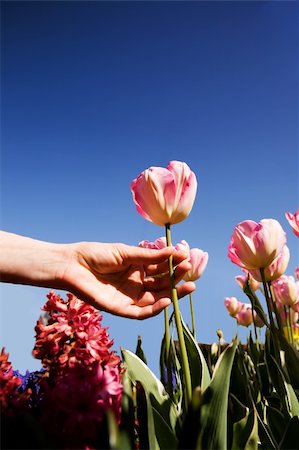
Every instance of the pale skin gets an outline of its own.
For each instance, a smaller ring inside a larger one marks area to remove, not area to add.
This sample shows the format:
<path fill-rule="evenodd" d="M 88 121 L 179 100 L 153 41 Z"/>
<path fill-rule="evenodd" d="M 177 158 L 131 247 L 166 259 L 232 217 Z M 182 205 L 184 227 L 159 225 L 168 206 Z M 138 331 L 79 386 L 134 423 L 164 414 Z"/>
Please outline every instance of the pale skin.
<path fill-rule="evenodd" d="M 187 260 L 188 256 L 184 251 L 177 251 L 172 248 L 166 248 L 159 250 L 146 249 L 119 243 L 82 242 L 67 244 L 58 244 L 41 241 L 6 232 L 0 230 L 0 280 L 4 282 L 37 286 L 69 291 L 84 301 L 103 311 L 128 318 L 143 319 L 156 315 L 171 303 L 170 294 L 168 268 L 168 257 L 172 255 L 175 268 L 175 283 L 179 282 L 190 268 L 190 264 Z M 182 297 L 194 291 L 196 285 L 192 282 L 186 282 L 177 286 L 178 297 Z"/>

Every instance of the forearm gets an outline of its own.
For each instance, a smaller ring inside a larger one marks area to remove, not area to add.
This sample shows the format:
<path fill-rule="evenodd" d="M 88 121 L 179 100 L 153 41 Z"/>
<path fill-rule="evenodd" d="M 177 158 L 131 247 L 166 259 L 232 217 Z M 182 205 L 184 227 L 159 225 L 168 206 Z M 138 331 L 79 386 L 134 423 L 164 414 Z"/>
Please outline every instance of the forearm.
<path fill-rule="evenodd" d="M 0 278 L 2 282 L 34 285 L 44 287 L 63 288 L 63 275 L 72 256 L 72 244 L 57 244 L 40 241 L 6 232 L 0 230 Z"/>

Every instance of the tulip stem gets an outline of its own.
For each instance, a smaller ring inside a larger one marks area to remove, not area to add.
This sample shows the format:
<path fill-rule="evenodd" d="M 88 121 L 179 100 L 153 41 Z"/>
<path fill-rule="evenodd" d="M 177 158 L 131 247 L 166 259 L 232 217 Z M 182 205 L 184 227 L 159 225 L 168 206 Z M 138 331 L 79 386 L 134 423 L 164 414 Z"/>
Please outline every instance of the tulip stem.
<path fill-rule="evenodd" d="M 164 315 L 165 335 L 165 359 L 167 370 L 167 390 L 170 395 L 171 395 L 172 387 L 172 375 L 171 371 L 170 350 L 170 336 L 169 317 L 169 313 L 168 308 L 167 306 L 164 310 Z"/>
<path fill-rule="evenodd" d="M 196 335 L 195 322 L 194 313 L 193 302 L 192 293 L 190 293 L 189 296 L 190 311 L 191 315 L 192 333 L 193 336 L 196 341 Z"/>
<path fill-rule="evenodd" d="M 275 327 L 276 328 L 274 323 L 273 316 L 273 310 L 271 302 L 271 297 L 270 297 L 268 288 L 267 283 L 265 277 L 264 270 L 262 267 L 260 270 L 263 286 L 265 298 L 266 300 L 269 317 L 271 327 L 273 327 L 273 331 Z"/>
<path fill-rule="evenodd" d="M 174 313 L 179 345 L 182 363 L 183 373 L 185 385 L 186 399 L 186 408 L 191 401 L 192 397 L 192 388 L 190 371 L 189 364 L 185 342 L 179 307 L 177 293 L 175 285 L 174 273 L 173 264 L 173 259 L 170 255 L 169 260 L 169 271 L 170 281 L 171 293 L 174 309 Z M 166 234 L 167 246 L 172 246 L 171 237 L 170 224 L 166 224 L 165 228 Z"/>

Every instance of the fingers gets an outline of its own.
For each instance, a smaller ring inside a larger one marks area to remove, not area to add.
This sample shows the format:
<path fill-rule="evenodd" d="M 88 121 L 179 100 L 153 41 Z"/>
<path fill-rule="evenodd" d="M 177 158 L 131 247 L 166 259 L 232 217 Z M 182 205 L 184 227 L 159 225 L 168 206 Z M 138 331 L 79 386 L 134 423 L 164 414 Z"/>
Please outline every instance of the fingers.
<path fill-rule="evenodd" d="M 172 247 L 166 247 L 163 249 L 158 250 L 154 249 L 145 249 L 145 248 L 123 245 L 119 250 L 125 264 L 141 264 L 149 266 L 149 265 L 163 263 L 167 266 L 167 258 L 172 254 L 174 258 L 174 264 L 178 264 L 185 259 L 188 258 L 188 254 L 183 251 L 177 251 Z"/>
<path fill-rule="evenodd" d="M 162 277 L 148 277 L 144 279 L 143 284 L 144 282 L 144 287 L 146 290 L 153 291 L 158 291 L 166 288 L 169 287 L 169 283 L 170 281 L 168 273 L 163 273 L 165 274 L 160 276 Z M 174 274 L 174 280 L 175 284 L 182 280 L 187 271 L 189 270 L 191 266 L 189 262 L 185 260 L 185 261 L 181 262 L 175 269 Z"/>
<path fill-rule="evenodd" d="M 169 294 L 169 290 L 164 290 L 166 291 L 158 293 L 163 296 L 157 300 L 151 305 L 140 307 L 136 306 L 132 306 L 132 310 L 133 316 L 130 318 L 135 318 L 141 320 L 154 316 L 160 313 L 164 309 L 172 303 L 169 297 L 165 297 L 161 294 Z M 191 293 L 195 290 L 196 286 L 193 282 L 187 282 L 177 287 L 177 293 L 179 298 Z"/>

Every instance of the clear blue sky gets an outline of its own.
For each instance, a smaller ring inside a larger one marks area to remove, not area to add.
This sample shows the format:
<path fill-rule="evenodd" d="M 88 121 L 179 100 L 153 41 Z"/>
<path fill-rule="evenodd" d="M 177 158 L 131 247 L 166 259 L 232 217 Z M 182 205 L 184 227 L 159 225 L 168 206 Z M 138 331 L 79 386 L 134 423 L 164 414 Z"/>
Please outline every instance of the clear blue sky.
<path fill-rule="evenodd" d="M 227 257 L 227 249 L 234 226 L 244 219 L 277 218 L 286 231 L 292 256 L 287 273 L 291 275 L 298 261 L 297 241 L 284 217 L 285 210 L 293 212 L 298 208 L 298 79 L 298 2 L 195 2 L 71 2 L 3 2 L 2 7 L 2 187 L 1 212 L 3 229 L 40 239 L 57 242 L 73 242 L 83 240 L 136 244 L 143 239 L 153 240 L 163 234 L 163 229 L 144 220 L 135 210 L 129 187 L 131 180 L 150 165 L 164 166 L 172 159 L 186 161 L 198 177 L 198 193 L 194 207 L 188 219 L 173 228 L 173 241 L 185 239 L 193 246 L 209 252 L 210 261 L 194 296 L 198 339 L 207 342 L 216 341 L 216 328 L 222 328 L 227 339 L 231 339 L 236 328 L 223 307 L 224 297 L 235 295 L 242 301 L 247 301 L 233 279 L 240 272 Z M 1 341 L 10 353 L 14 366 L 22 371 L 40 366 L 31 356 L 35 323 L 48 290 L 25 286 L 1 285 Z M 163 315 L 141 322 L 118 318 L 105 313 L 103 324 L 109 327 L 117 349 L 121 346 L 134 350 L 138 334 L 142 335 L 150 366 L 157 372 L 160 343 L 163 331 Z M 180 302 L 184 317 L 188 321 L 188 299 Z"/>

